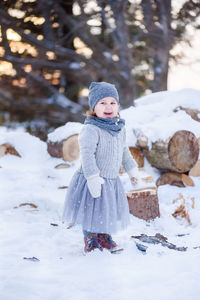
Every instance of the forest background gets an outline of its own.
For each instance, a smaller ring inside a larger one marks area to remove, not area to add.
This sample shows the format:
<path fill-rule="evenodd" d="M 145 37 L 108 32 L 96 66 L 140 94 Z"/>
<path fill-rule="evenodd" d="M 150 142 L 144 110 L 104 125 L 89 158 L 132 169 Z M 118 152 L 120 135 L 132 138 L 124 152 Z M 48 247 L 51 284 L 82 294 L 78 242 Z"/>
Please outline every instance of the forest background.
<path fill-rule="evenodd" d="M 113 1 L 91 0 L 2 0 L 0 4 L 0 124 L 12 128 L 22 124 L 28 131 L 42 139 L 46 139 L 47 134 L 55 128 L 64 124 L 69 121 L 84 121 L 84 113 L 87 109 L 87 101 L 88 87 L 91 81 L 107 81 L 115 84 L 119 90 L 122 108 L 126 108 L 134 104 L 134 99 L 146 94 L 167 90 L 169 86 L 169 74 L 171 69 L 175 70 L 177 65 L 184 64 L 190 70 L 190 61 L 185 60 L 188 49 L 192 49 L 194 44 L 199 41 L 197 37 L 200 33 L 200 4 L 198 0 L 117 0 Z M 193 63 L 199 64 L 199 58 L 192 55 Z"/>

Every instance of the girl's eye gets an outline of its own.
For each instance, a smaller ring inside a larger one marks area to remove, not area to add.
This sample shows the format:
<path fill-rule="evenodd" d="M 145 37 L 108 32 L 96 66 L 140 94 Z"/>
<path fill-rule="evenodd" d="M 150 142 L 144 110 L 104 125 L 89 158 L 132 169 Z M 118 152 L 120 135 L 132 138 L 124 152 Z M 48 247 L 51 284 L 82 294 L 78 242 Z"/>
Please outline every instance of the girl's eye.
<path fill-rule="evenodd" d="M 108 104 L 110 103 L 107 103 L 103 101 L 99 103 L 104 105 Z M 112 105 L 114 104 L 115 106 L 116 102 L 110 102 L 111 106 Z"/>

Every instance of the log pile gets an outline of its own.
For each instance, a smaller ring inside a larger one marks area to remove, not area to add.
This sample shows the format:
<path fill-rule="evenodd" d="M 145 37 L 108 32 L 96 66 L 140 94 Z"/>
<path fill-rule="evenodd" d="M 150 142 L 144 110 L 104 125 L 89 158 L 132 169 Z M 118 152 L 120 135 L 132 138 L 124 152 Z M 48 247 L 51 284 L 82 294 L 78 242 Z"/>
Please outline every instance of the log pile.
<path fill-rule="evenodd" d="M 148 146 L 148 140 L 146 137 L 142 136 L 138 139 L 137 144 L 143 151 L 144 155 L 152 166 L 165 171 L 171 171 L 179 173 L 184 173 L 189 171 L 195 164 L 198 158 L 199 154 L 199 145 L 197 139 L 193 133 L 185 130 L 181 130 L 176 132 L 173 136 L 166 141 L 157 141 L 153 143 L 151 150 Z"/>
<path fill-rule="evenodd" d="M 197 139 L 192 132 L 185 130 L 178 131 L 172 136 L 165 141 L 160 140 L 152 143 L 152 148 L 149 148 L 148 143 L 148 138 L 140 132 L 137 141 L 136 146 L 141 149 L 151 166 L 161 170 L 161 175 L 156 182 L 156 186 L 168 184 L 177 186 L 179 187 L 194 186 L 194 182 L 191 177 L 200 176 L 200 160 L 198 160 L 200 147 L 200 138 Z M 157 193 L 157 188 L 153 187 L 147 187 L 149 188 L 136 189 L 127 193 L 127 196 L 129 204 L 130 213 L 138 217 L 148 221 L 157 217 L 159 217 L 159 205 Z M 191 223 L 189 213 L 187 206 L 191 201 L 191 208 L 194 208 L 194 199 L 185 199 L 181 193 L 179 198 L 174 200 L 174 204 L 176 204 L 176 208 L 172 215 L 176 218 L 185 218 L 190 225 Z M 191 114 L 193 118 L 197 119 L 198 115 L 197 112 L 186 111 Z"/>
<path fill-rule="evenodd" d="M 141 133 L 138 137 L 137 145 L 143 152 L 149 163 L 154 167 L 158 169 L 162 172 L 165 172 L 161 176 L 156 182 L 157 186 L 168 184 L 177 186 L 181 187 L 190 186 L 194 186 L 194 183 L 190 176 L 200 176 L 200 161 L 198 161 L 200 146 L 200 138 L 197 139 L 193 133 L 189 131 L 185 130 L 181 130 L 176 132 L 173 136 L 169 138 L 165 141 L 160 140 L 153 143 L 151 150 L 148 146 L 148 138 Z"/>

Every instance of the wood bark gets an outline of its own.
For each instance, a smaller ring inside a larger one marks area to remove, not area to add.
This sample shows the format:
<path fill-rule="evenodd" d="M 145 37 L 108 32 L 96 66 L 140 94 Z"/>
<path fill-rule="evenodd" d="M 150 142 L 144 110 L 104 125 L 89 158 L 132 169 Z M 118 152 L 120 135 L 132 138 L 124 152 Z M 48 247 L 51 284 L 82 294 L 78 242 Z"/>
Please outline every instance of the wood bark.
<path fill-rule="evenodd" d="M 177 207 L 172 215 L 173 217 L 178 218 L 185 218 L 190 225 L 191 223 L 190 214 L 190 210 L 195 208 L 195 198 L 188 195 L 186 198 L 183 194 L 179 193 L 178 197 L 172 202 L 178 204 L 178 207 Z"/>
<path fill-rule="evenodd" d="M 139 149 L 135 147 L 129 147 L 130 152 L 136 162 L 138 166 L 138 168 L 143 168 L 144 164 L 144 155 L 141 149 Z M 122 166 L 121 165 L 119 172 L 120 176 L 121 175 L 125 172 Z"/>
<path fill-rule="evenodd" d="M 157 193 L 157 188 L 155 187 L 147 187 L 149 188 L 136 189 L 127 193 L 127 198 L 128 200 L 130 213 L 139 218 L 149 221 L 156 218 L 160 216 L 159 207 L 159 205 Z"/>
<path fill-rule="evenodd" d="M 200 122 L 200 110 L 195 109 L 185 108 L 181 106 L 179 106 L 175 108 L 174 111 L 175 112 L 179 112 L 177 111 L 181 110 L 185 111 L 188 115 L 192 116 L 190 117 L 196 121 Z"/>
<path fill-rule="evenodd" d="M 173 166 L 174 166 L 180 171 L 178 172 L 183 172 L 183 173 L 188 171 L 193 167 L 197 160 L 199 155 L 199 149 L 197 140 L 194 134 L 193 133 L 188 131 L 183 130 L 175 133 L 173 137 L 171 138 L 169 142 L 168 147 L 169 158 Z"/>
<path fill-rule="evenodd" d="M 80 151 L 78 141 L 78 134 L 76 134 L 71 136 L 66 139 L 59 142 L 54 142 L 48 141 L 47 144 L 47 150 L 50 155 L 54 157 L 61 158 L 62 158 L 66 161 L 68 161 L 70 162 L 75 160 L 79 158 L 80 154 Z"/>
<path fill-rule="evenodd" d="M 0 157 L 1 157 L 8 154 L 14 155 L 20 157 L 22 156 L 16 151 L 16 150 L 13 146 L 8 143 L 3 143 L 5 144 L 0 145 Z"/>
<path fill-rule="evenodd" d="M 159 244 L 164 247 L 168 247 L 167 248 L 179 251 L 186 251 L 187 249 L 187 247 L 178 247 L 174 244 L 170 243 L 167 238 L 159 233 L 156 233 L 155 236 L 149 236 L 145 234 L 142 234 L 138 236 L 131 236 L 131 238 L 133 238 L 143 243 L 141 244 L 136 241 L 136 245 L 139 250 L 146 253 L 148 246 L 145 245 L 147 244 L 152 244 L 156 245 Z"/>
<path fill-rule="evenodd" d="M 139 140 L 137 144 L 143 149 L 144 155 L 152 166 L 162 170 L 176 172 L 180 173 L 184 173 L 190 170 L 195 164 L 198 158 L 199 152 L 199 147 L 198 142 L 195 136 L 192 132 L 184 130 L 180 130 L 175 133 L 171 138 L 166 141 L 157 141 L 153 143 L 151 149 L 148 148 L 147 143 L 142 146 Z"/>
<path fill-rule="evenodd" d="M 165 172 L 167 173 L 162 174 L 158 180 L 157 179 L 156 185 L 158 186 L 167 184 L 180 187 L 190 186 L 194 186 L 194 182 L 193 181 L 190 177 L 185 174 L 175 173 L 169 172 Z"/>
<path fill-rule="evenodd" d="M 129 147 L 129 149 L 133 157 L 137 163 L 138 164 L 138 168 L 142 168 L 144 165 L 144 156 L 143 152 L 139 149 L 135 147 Z"/>
<path fill-rule="evenodd" d="M 57 165 L 56 164 L 55 169 L 62 169 L 71 167 L 71 164 L 67 163 L 62 163 Z"/>
<path fill-rule="evenodd" d="M 197 139 L 197 140 L 199 147 L 200 150 L 200 138 Z"/>

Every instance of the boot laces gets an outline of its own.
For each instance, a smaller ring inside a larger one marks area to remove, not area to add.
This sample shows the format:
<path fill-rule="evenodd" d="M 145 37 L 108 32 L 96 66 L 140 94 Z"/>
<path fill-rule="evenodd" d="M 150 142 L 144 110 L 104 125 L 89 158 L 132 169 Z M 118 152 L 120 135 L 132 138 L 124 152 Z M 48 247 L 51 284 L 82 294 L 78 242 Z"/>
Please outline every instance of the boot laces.
<path fill-rule="evenodd" d="M 107 234 L 109 235 L 105 235 L 105 240 L 111 245 L 115 245 L 116 244 L 113 240 L 111 235 Z"/>
<path fill-rule="evenodd" d="M 96 235 L 90 235 L 88 236 L 87 237 L 87 249 L 91 249 L 98 248 L 101 250 L 102 250 L 102 248 L 98 242 L 97 237 Z"/>

